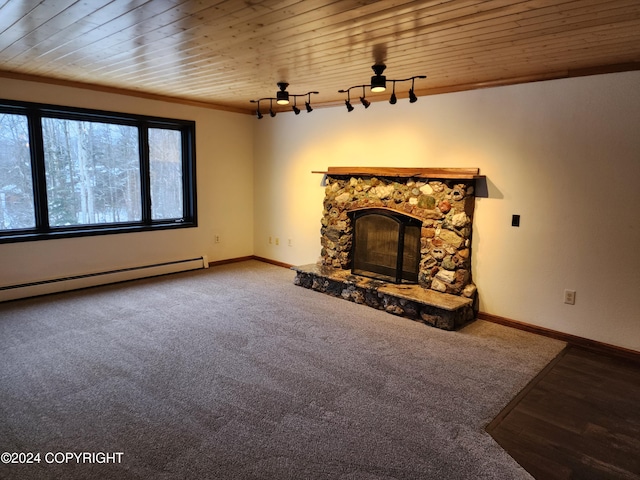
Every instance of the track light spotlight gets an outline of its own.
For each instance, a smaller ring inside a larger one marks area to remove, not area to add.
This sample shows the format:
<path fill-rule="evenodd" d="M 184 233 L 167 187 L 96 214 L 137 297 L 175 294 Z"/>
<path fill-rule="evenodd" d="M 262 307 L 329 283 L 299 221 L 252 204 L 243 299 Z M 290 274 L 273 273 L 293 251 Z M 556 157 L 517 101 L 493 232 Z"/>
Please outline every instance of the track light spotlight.
<path fill-rule="evenodd" d="M 389 101 L 390 104 L 396 104 L 397 102 L 397 98 L 395 92 L 395 81 L 393 81 L 392 93 L 390 98 Z"/>
<path fill-rule="evenodd" d="M 308 113 L 312 112 L 313 110 L 313 109 L 310 104 L 311 100 L 311 94 L 317 94 L 320 92 L 314 91 L 307 93 L 308 99 L 306 103 L 305 101 L 305 107 Z"/>
<path fill-rule="evenodd" d="M 415 80 L 416 78 L 423 79 L 427 77 L 425 76 L 415 76 L 411 78 L 412 84 L 412 86 L 409 92 L 410 103 L 415 103 L 418 99 L 418 98 L 415 93 L 415 86 L 414 88 Z"/>
<path fill-rule="evenodd" d="M 414 103 L 417 101 L 417 97 L 414 92 L 414 86 L 415 78 L 412 78 L 412 86 L 409 92 L 410 103 Z"/>
<path fill-rule="evenodd" d="M 295 103 L 295 98 L 294 101 L 294 105 L 292 107 L 293 112 L 294 110 L 295 115 L 298 115 L 300 112 L 300 110 Z"/>
<path fill-rule="evenodd" d="M 251 100 L 252 103 L 257 103 L 257 107 L 255 111 L 255 116 L 256 114 L 257 119 L 262 119 L 263 117 L 262 113 L 260 111 L 260 100 Z"/>
<path fill-rule="evenodd" d="M 277 85 L 280 89 L 281 90 L 277 92 L 276 97 L 276 103 L 280 105 L 288 105 L 289 103 L 289 94 L 286 90 L 289 84 L 285 82 L 278 82 Z"/>
<path fill-rule="evenodd" d="M 269 113 L 271 117 L 275 117 L 276 115 L 276 114 L 273 110 L 273 99 L 269 99 L 270 101 L 270 106 Z"/>
<path fill-rule="evenodd" d="M 370 67 L 374 70 L 375 75 L 371 77 L 371 92 L 381 92 L 386 90 L 386 76 L 382 75 L 387 66 L 383 64 L 377 64 Z"/>
<path fill-rule="evenodd" d="M 361 95 L 360 100 L 361 104 L 365 107 L 365 109 L 369 107 L 370 106 L 370 102 L 366 99 L 365 87 L 363 84 L 362 89 L 362 97 Z"/>
<path fill-rule="evenodd" d="M 349 113 L 350 112 L 354 110 L 354 108 L 350 101 L 350 89 L 346 89 L 348 90 L 339 90 L 339 93 L 347 93 L 347 98 L 345 101 L 345 105 Z M 356 87 L 352 87 L 350 88 L 354 88 Z"/>
<path fill-rule="evenodd" d="M 348 111 L 349 112 L 353 111 L 354 109 L 354 108 L 351 104 L 349 100 L 345 100 L 345 104 Z"/>
<path fill-rule="evenodd" d="M 360 97 L 360 101 L 365 108 L 365 109 L 369 107 L 370 106 L 370 102 L 365 98 L 365 86 L 362 87 L 363 91 L 363 95 L 364 96 Z"/>

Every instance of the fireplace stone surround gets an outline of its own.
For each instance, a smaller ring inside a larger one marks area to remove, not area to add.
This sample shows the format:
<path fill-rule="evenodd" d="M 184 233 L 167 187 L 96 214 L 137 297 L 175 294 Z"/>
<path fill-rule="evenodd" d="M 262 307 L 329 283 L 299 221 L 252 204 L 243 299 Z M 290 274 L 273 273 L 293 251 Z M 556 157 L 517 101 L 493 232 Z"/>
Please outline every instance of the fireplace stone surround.
<path fill-rule="evenodd" d="M 296 272 L 295 284 L 299 285 L 448 330 L 454 330 L 476 317 L 478 300 L 476 286 L 472 283 L 471 266 L 471 241 L 475 194 L 475 181 L 480 178 L 479 169 L 467 169 L 330 167 L 325 173 L 325 193 L 321 232 L 321 255 L 317 264 L 292 267 Z M 420 257 L 417 280 L 414 284 L 397 284 L 352 273 L 353 251 L 353 223 L 354 213 L 368 210 L 379 211 L 383 210 L 417 219 L 421 222 L 420 241 Z"/>

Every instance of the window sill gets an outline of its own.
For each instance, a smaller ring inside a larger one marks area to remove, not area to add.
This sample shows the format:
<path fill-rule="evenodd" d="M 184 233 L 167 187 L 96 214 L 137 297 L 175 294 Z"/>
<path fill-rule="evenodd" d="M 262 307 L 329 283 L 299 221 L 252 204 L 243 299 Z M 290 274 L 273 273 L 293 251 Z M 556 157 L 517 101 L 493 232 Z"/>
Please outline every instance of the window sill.
<path fill-rule="evenodd" d="M 192 228 L 197 226 L 197 221 L 168 221 L 154 223 L 150 225 L 100 225 L 64 227 L 54 228 L 47 232 L 21 231 L 10 234 L 0 234 L 0 244 L 48 240 L 92 236 L 147 232 L 172 229 Z"/>

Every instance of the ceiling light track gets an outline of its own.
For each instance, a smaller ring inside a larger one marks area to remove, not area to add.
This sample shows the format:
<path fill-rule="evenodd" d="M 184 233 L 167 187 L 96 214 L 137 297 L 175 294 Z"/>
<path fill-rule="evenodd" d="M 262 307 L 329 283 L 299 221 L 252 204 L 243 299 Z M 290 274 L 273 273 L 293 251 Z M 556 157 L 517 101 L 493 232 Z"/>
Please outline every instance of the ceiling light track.
<path fill-rule="evenodd" d="M 372 66 L 375 75 L 371 76 L 371 84 L 358 85 L 337 91 L 340 93 L 347 93 L 347 99 L 345 103 L 348 112 L 355 110 L 351 103 L 350 94 L 350 90 L 357 88 L 362 88 L 363 95 L 359 98 L 362 104 L 367 109 L 370 105 L 370 101 L 366 99 L 365 88 L 369 86 L 371 91 L 376 93 L 386 91 L 386 82 L 392 82 L 393 86 L 391 96 L 389 100 L 389 104 L 397 104 L 397 97 L 395 91 L 396 83 L 406 82 L 411 81 L 411 87 L 409 90 L 409 99 L 410 103 L 414 103 L 418 100 L 415 91 L 415 79 L 425 79 L 427 75 L 418 75 L 403 79 L 388 79 L 383 75 L 386 65 L 382 64 L 376 64 Z"/>
<path fill-rule="evenodd" d="M 302 94 L 291 94 L 286 90 L 289 84 L 285 82 L 278 82 L 279 91 L 276 92 L 276 97 L 265 97 L 255 100 L 250 100 L 251 103 L 257 103 L 257 107 L 255 112 L 257 119 L 262 119 L 263 115 L 260 108 L 260 102 L 264 102 L 269 101 L 269 113 L 271 117 L 275 117 L 276 113 L 273 109 L 273 101 L 276 101 L 276 105 L 286 105 L 290 104 L 290 99 L 293 98 L 294 103 L 292 107 L 293 112 L 297 115 L 301 112 L 297 105 L 297 97 L 306 97 L 304 104 L 306 111 L 309 113 L 313 111 L 311 104 L 311 95 L 320 93 L 317 91 L 312 91 Z"/>

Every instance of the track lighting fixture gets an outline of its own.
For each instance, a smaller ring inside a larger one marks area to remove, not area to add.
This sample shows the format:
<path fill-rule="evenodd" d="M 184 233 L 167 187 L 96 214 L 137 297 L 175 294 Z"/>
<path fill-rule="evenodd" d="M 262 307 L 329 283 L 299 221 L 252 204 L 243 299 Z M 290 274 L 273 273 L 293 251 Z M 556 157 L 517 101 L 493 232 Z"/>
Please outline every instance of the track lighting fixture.
<path fill-rule="evenodd" d="M 257 100 L 250 100 L 251 103 L 257 103 L 257 108 L 255 112 L 257 118 L 260 119 L 264 117 L 260 110 L 260 102 L 268 100 L 270 103 L 269 113 L 271 117 L 275 117 L 276 113 L 273 109 L 273 101 L 275 100 L 277 105 L 288 105 L 290 102 L 290 98 L 293 97 L 294 101 L 292 108 L 295 115 L 299 114 L 301 110 L 297 106 L 297 97 L 307 97 L 307 101 L 305 101 L 305 107 L 307 112 L 313 111 L 311 104 L 311 94 L 317 94 L 320 92 L 313 91 L 302 94 L 291 94 L 286 91 L 289 84 L 285 82 L 278 82 L 279 91 L 276 93 L 276 97 L 264 97 Z"/>
<path fill-rule="evenodd" d="M 415 94 L 415 79 L 419 78 L 421 79 L 428 78 L 424 75 L 419 75 L 404 79 L 391 79 L 387 80 L 386 76 L 382 75 L 387 66 L 383 64 L 376 64 L 372 66 L 375 75 L 371 77 L 371 83 L 368 85 L 358 85 L 337 91 L 340 93 L 348 93 L 348 98 L 345 102 L 348 111 L 350 112 L 355 108 L 351 105 L 350 98 L 350 90 L 354 88 L 363 88 L 363 94 L 360 100 L 364 107 L 367 108 L 370 106 L 370 101 L 365 98 L 365 88 L 369 86 L 372 92 L 381 92 L 386 90 L 386 82 L 389 81 L 393 83 L 393 88 L 389 103 L 392 104 L 397 104 L 397 97 L 395 91 L 396 82 L 402 82 L 411 81 L 412 85 L 409 91 L 409 99 L 410 103 L 414 103 L 418 100 Z"/>
<path fill-rule="evenodd" d="M 351 102 L 350 91 L 355 88 L 362 88 L 362 96 L 359 97 L 361 103 L 365 109 L 370 108 L 371 102 L 366 97 L 366 87 L 369 87 L 372 92 L 376 93 L 385 91 L 387 81 L 392 82 L 392 92 L 388 102 L 393 105 L 397 103 L 396 89 L 396 83 L 411 81 L 411 87 L 408 93 L 410 103 L 414 103 L 419 99 L 415 93 L 415 79 L 423 79 L 428 77 L 424 75 L 413 76 L 405 79 L 388 79 L 383 74 L 387 66 L 382 63 L 376 63 L 371 67 L 374 73 L 371 77 L 371 83 L 367 84 L 354 86 L 338 91 L 340 93 L 347 93 L 347 98 L 344 102 L 348 112 L 354 111 L 354 107 Z M 291 97 L 293 97 L 293 101 L 292 111 L 298 116 L 301 110 L 297 105 L 297 97 L 307 97 L 304 103 L 306 111 L 309 113 L 313 111 L 311 104 L 311 94 L 318 94 L 319 92 L 313 91 L 302 94 L 290 94 L 287 90 L 289 85 L 286 81 L 277 82 L 278 90 L 275 97 L 266 97 L 255 100 L 249 100 L 253 103 L 257 103 L 257 108 L 254 113 L 258 119 L 262 119 L 263 115 L 260 109 L 260 101 L 270 100 L 269 113 L 271 117 L 275 117 L 276 113 L 273 109 L 273 101 L 275 100 L 277 105 L 289 105 Z"/>

